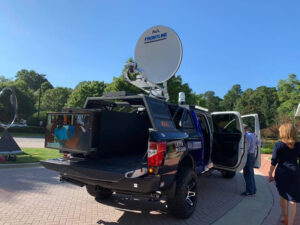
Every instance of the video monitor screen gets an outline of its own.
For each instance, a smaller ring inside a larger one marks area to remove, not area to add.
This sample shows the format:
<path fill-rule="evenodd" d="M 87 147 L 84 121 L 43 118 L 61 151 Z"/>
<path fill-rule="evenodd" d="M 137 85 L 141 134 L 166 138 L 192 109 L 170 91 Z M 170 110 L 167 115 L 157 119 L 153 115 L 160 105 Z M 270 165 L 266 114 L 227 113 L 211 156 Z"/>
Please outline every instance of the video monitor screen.
<path fill-rule="evenodd" d="M 70 114 L 64 113 L 58 114 L 52 113 L 54 114 L 48 114 L 47 120 L 46 131 L 45 143 L 45 147 L 49 148 L 62 149 L 62 148 L 78 150 L 88 150 L 90 146 L 91 130 L 90 128 L 91 118 L 89 114 Z"/>

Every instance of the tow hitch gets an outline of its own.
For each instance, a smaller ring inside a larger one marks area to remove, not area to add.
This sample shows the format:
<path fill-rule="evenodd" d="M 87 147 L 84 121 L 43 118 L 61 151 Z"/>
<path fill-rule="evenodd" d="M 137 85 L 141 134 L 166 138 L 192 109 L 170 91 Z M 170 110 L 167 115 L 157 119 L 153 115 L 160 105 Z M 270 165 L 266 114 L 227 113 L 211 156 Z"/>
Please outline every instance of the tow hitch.
<path fill-rule="evenodd" d="M 156 191 L 158 192 L 151 193 L 149 200 L 150 201 L 154 202 L 159 200 L 161 198 L 162 194 L 160 191 Z"/>

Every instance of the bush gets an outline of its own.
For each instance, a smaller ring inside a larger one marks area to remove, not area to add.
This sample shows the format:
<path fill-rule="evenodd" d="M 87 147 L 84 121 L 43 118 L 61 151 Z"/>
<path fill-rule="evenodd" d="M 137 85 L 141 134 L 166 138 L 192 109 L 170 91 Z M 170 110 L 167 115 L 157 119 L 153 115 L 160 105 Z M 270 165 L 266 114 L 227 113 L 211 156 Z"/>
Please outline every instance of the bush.
<path fill-rule="evenodd" d="M 261 149 L 261 153 L 264 154 L 272 154 L 273 150 L 272 148 L 266 148 L 262 147 Z"/>
<path fill-rule="evenodd" d="M 261 130 L 261 136 L 265 138 L 271 138 L 278 139 L 279 135 L 279 130 L 278 132 L 279 126 L 277 125 L 272 125 L 272 126 L 262 129 Z"/>
<path fill-rule="evenodd" d="M 24 127 L 12 127 L 7 130 L 11 133 L 37 133 L 44 134 L 45 132 L 45 128 L 43 127 L 31 126 L 28 126 Z M 1 126 L 0 131 L 1 132 L 5 131 L 4 130 Z"/>
<path fill-rule="evenodd" d="M 30 116 L 27 120 L 27 124 L 31 126 L 39 126 L 40 124 L 39 120 L 40 121 L 43 121 L 43 126 L 45 126 L 47 121 L 47 112 L 45 111 L 41 111 L 40 113 L 40 117 L 38 121 L 38 114 L 37 112 Z"/>
<path fill-rule="evenodd" d="M 272 154 L 273 150 L 273 148 L 276 141 L 277 143 L 277 138 L 276 140 L 272 140 L 268 139 L 269 140 L 263 139 L 262 140 L 262 144 L 261 153 L 266 154 Z"/>

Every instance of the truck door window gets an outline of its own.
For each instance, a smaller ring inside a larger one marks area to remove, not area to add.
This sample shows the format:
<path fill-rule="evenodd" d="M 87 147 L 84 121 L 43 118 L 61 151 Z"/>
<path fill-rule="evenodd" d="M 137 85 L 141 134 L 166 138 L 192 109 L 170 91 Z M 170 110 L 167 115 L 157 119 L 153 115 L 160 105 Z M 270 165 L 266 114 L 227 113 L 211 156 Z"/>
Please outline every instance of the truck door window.
<path fill-rule="evenodd" d="M 239 133 L 241 132 L 237 121 L 235 115 L 231 114 L 226 114 L 222 115 L 215 115 L 213 116 L 213 120 L 214 128 L 215 132 L 222 133 Z"/>
<path fill-rule="evenodd" d="M 183 115 L 183 109 L 181 108 L 177 108 L 177 109 L 174 114 L 173 117 L 173 121 L 176 127 L 176 129 L 180 129 L 182 128 L 182 124 L 181 119 Z"/>
<path fill-rule="evenodd" d="M 209 129 L 206 121 L 203 115 L 199 114 L 197 116 L 202 132 L 206 134 L 209 134 Z"/>
<path fill-rule="evenodd" d="M 182 124 L 182 128 L 185 129 L 194 129 L 194 124 L 192 120 L 191 116 L 187 110 L 186 109 L 182 116 L 181 120 Z"/>
<path fill-rule="evenodd" d="M 175 109 L 177 110 L 171 109 L 172 118 L 176 128 L 177 129 L 188 131 L 195 130 L 195 127 L 192 119 L 190 113 L 189 115 L 189 111 L 183 108 L 179 107 Z"/>

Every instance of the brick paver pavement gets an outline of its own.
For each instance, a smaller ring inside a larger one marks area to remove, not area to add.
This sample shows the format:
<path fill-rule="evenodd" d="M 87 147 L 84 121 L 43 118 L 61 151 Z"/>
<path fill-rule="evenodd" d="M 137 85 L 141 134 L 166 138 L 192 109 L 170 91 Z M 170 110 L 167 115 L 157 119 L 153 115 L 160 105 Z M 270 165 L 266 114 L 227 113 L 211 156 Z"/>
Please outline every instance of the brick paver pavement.
<path fill-rule="evenodd" d="M 261 161 L 262 159 L 262 164 L 260 169 L 258 169 L 259 172 L 267 177 L 270 166 L 270 159 L 271 155 L 266 154 L 262 154 Z M 300 225 L 300 205 L 298 202 L 297 207 L 297 213 L 295 218 L 295 222 L 294 225 Z M 276 190 L 274 198 L 279 197 L 277 191 L 278 190 Z M 273 188 L 276 189 L 275 186 L 274 182 L 272 182 L 271 185 L 273 185 Z M 279 221 L 278 222 L 278 225 L 281 225 L 284 224 Z M 267 178 L 265 179 L 267 182 Z M 281 214 L 281 211 L 280 212 Z"/>
<path fill-rule="evenodd" d="M 40 167 L 34 168 L 10 169 L 0 169 L 0 225 L 9 224 L 98 224 L 112 225 L 115 224 L 141 224 L 145 225 L 152 224 L 195 224 L 199 225 L 210 224 L 218 219 L 231 209 L 243 199 L 240 194 L 244 187 L 242 175 L 238 174 L 234 179 L 224 179 L 216 172 L 199 178 L 199 192 L 200 194 L 196 211 L 191 218 L 184 220 L 179 220 L 167 214 L 164 202 L 150 202 L 146 200 L 127 199 L 121 196 L 117 196 L 103 203 L 96 202 L 93 197 L 89 196 L 85 189 L 65 183 L 60 183 L 58 179 L 58 174 Z"/>

